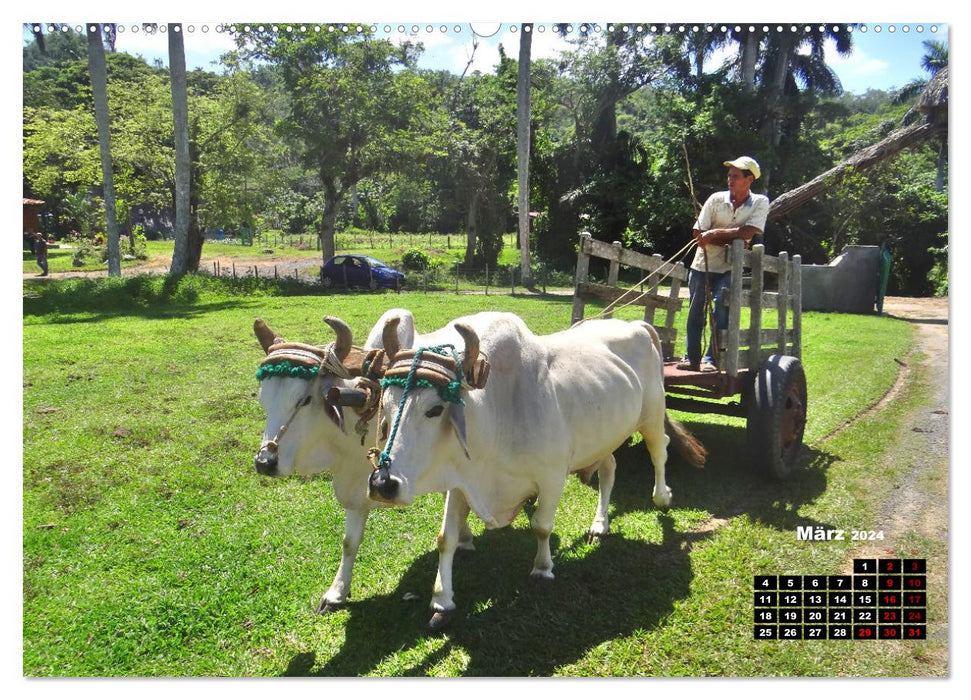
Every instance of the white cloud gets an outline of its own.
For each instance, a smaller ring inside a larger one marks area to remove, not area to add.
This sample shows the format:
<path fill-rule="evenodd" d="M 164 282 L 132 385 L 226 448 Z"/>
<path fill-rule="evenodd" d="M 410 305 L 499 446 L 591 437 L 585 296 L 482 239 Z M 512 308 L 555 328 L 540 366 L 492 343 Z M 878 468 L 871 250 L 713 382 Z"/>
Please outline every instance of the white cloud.
<path fill-rule="evenodd" d="M 846 57 L 836 53 L 835 44 L 832 40 L 826 42 L 825 51 L 825 61 L 842 76 L 871 76 L 885 74 L 890 67 L 888 62 L 870 55 L 861 49 L 855 47 L 852 53 Z"/>

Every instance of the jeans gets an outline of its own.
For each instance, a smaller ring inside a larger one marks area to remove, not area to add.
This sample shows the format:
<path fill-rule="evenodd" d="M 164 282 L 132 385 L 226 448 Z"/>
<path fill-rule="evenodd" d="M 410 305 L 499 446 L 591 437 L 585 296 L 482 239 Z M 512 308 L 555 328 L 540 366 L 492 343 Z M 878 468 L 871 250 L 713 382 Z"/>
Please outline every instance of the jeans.
<path fill-rule="evenodd" d="M 706 303 L 706 272 L 691 269 L 689 273 L 689 306 L 686 336 L 687 358 L 693 364 L 701 362 L 701 339 L 706 323 L 707 310 Z M 712 273 L 708 275 L 714 307 L 715 325 L 720 331 L 728 328 L 728 308 L 722 303 L 725 292 L 729 285 L 731 277 L 730 271 L 722 273 Z M 706 353 L 703 359 L 708 362 L 712 362 L 714 357 L 712 339 L 710 339 Z"/>
<path fill-rule="evenodd" d="M 48 263 L 47 256 L 46 254 L 38 256 L 36 261 L 38 265 L 42 271 L 42 275 L 44 276 L 48 275 Z"/>

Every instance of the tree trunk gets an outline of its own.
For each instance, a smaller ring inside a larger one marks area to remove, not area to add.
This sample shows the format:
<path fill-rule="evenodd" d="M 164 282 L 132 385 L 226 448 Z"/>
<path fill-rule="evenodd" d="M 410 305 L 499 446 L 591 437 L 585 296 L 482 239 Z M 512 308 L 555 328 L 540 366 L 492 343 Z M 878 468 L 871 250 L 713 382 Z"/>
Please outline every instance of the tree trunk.
<path fill-rule="evenodd" d="M 741 50 L 741 64 L 742 82 L 748 92 L 754 93 L 755 89 L 755 77 L 760 39 L 756 31 L 751 31 L 746 33 Z"/>
<path fill-rule="evenodd" d="M 175 160 L 175 241 L 170 273 L 181 274 L 192 271 L 189 261 L 189 230 L 190 210 L 191 164 L 189 149 L 189 133 L 186 68 L 183 36 L 180 25 L 168 24 L 168 43 L 174 128 Z"/>
<path fill-rule="evenodd" d="M 771 203 L 768 219 L 773 221 L 827 190 L 848 172 L 861 171 L 893 156 L 901 151 L 936 135 L 938 131 L 934 125 L 925 123 L 910 126 L 894 132 L 889 136 L 876 144 L 858 151 L 845 161 L 818 176 L 809 182 L 779 196 Z"/>
<path fill-rule="evenodd" d="M 776 152 L 781 141 L 784 112 L 783 99 L 785 84 L 788 77 L 792 58 L 797 47 L 790 33 L 784 33 L 774 42 L 776 50 L 773 63 L 770 68 L 767 80 L 764 104 L 764 119 L 761 129 L 763 137 L 770 146 L 772 151 Z M 768 163 L 762 170 L 762 185 L 763 191 L 768 192 L 771 186 L 772 167 Z"/>
<path fill-rule="evenodd" d="M 335 255 L 335 226 L 337 211 L 340 201 L 340 196 L 335 183 L 322 175 L 324 194 L 324 211 L 322 215 L 321 224 L 319 235 L 321 243 L 322 259 L 324 263 Z"/>
<path fill-rule="evenodd" d="M 518 72 L 517 99 L 517 114 L 518 120 L 517 141 L 519 232 L 521 275 L 522 284 L 528 288 L 534 285 L 530 262 L 530 219 L 529 215 L 530 203 L 529 192 L 530 126 L 531 111 L 530 98 L 530 77 L 532 24 L 521 25 Z"/>
<path fill-rule="evenodd" d="M 198 272 L 201 259 L 201 254 L 205 238 L 199 219 L 199 193 L 198 188 L 190 186 L 189 191 L 188 214 L 188 233 L 187 252 L 185 258 L 185 272 L 194 273 Z M 190 138 L 189 144 L 190 182 L 200 182 L 199 172 L 200 168 L 198 143 Z"/>
<path fill-rule="evenodd" d="M 466 229 L 467 237 L 465 257 L 464 263 L 467 267 L 471 267 L 474 263 L 474 258 L 477 234 L 477 219 L 478 207 L 480 196 L 478 189 L 475 189 L 472 193 L 469 206 Z"/>
<path fill-rule="evenodd" d="M 88 47 L 89 69 L 98 135 L 102 170 L 107 234 L 108 264 L 108 276 L 121 276 L 119 241 L 113 178 L 110 138 L 110 124 L 107 100 L 107 79 L 106 64 L 100 24 L 90 24 L 88 28 Z"/>

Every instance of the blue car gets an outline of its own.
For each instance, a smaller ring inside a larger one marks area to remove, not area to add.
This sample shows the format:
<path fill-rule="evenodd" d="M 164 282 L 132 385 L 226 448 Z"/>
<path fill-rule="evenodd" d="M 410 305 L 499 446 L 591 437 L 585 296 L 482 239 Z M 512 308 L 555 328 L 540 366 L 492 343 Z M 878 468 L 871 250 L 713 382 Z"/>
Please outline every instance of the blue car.
<path fill-rule="evenodd" d="M 381 261 L 368 256 L 354 255 L 337 255 L 328 260 L 322 268 L 321 275 L 322 282 L 325 287 L 341 286 L 348 287 L 366 287 L 372 290 L 382 288 L 401 289 L 405 283 L 405 275 L 387 265 Z"/>

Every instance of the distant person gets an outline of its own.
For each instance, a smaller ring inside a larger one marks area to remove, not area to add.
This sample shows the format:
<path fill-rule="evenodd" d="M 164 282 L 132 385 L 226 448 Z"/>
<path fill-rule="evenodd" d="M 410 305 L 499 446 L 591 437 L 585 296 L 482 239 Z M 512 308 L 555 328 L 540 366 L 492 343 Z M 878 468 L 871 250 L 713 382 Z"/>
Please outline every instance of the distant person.
<path fill-rule="evenodd" d="M 701 348 L 701 339 L 706 323 L 706 286 L 710 293 L 714 306 L 715 326 L 718 331 L 728 327 L 728 308 L 722 303 L 725 290 L 730 282 L 729 250 L 732 241 L 739 238 L 744 240 L 747 246 L 753 236 L 764 230 L 769 209 L 769 197 L 751 192 L 751 187 L 760 174 L 760 167 L 755 160 L 747 155 L 722 163 L 729 168 L 727 180 L 728 190 L 712 194 L 703 206 L 693 227 L 693 236 L 699 244 L 689 271 L 689 308 L 686 332 L 686 357 L 677 365 L 677 369 L 707 372 L 717 371 L 713 346 L 714 330 L 704 357 Z"/>
<path fill-rule="evenodd" d="M 48 276 L 48 246 L 47 242 L 41 233 L 34 233 L 34 252 L 38 266 L 41 268 L 42 272 L 39 276 Z"/>

